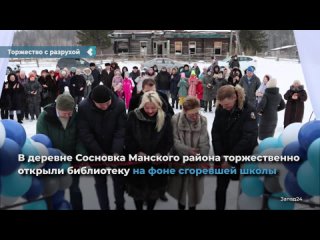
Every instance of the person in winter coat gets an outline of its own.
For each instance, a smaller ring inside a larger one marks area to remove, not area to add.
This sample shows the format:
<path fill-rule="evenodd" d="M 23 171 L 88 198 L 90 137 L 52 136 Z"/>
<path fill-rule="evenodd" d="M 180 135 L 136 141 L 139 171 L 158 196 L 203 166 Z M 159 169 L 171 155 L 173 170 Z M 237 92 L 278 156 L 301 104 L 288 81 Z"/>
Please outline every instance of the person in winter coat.
<path fill-rule="evenodd" d="M 92 85 L 94 81 L 94 79 L 92 75 L 92 72 L 90 68 L 87 68 L 83 69 L 83 76 L 86 82 L 86 84 L 84 92 L 84 96 L 85 98 L 88 97 L 92 89 Z"/>
<path fill-rule="evenodd" d="M 159 72 L 155 78 L 157 90 L 167 95 L 167 98 L 171 97 L 170 96 L 170 81 L 171 77 L 169 73 L 167 71 L 166 67 L 162 67 L 161 71 Z"/>
<path fill-rule="evenodd" d="M 196 86 L 196 96 L 200 103 L 200 107 L 204 107 L 203 102 L 203 95 L 204 91 L 202 83 L 202 80 L 201 79 L 197 79 L 199 80 L 197 85 Z"/>
<path fill-rule="evenodd" d="M 88 98 L 84 99 L 79 105 L 78 109 L 79 113 L 78 126 L 79 135 L 80 139 L 86 147 L 89 155 L 101 156 L 116 155 L 121 155 L 123 152 L 124 141 L 127 116 L 124 102 L 117 97 L 110 89 L 103 85 L 99 85 L 92 90 Z M 107 185 L 107 175 L 94 175 L 95 181 L 95 186 L 100 207 L 103 210 L 108 210 L 110 209 Z M 112 177 L 114 186 L 114 190 L 116 209 L 123 210 L 125 201 L 124 198 L 124 187 L 125 181 L 124 176 L 112 174 Z M 103 162 L 101 165 L 92 165 L 92 167 L 107 167 Z"/>
<path fill-rule="evenodd" d="M 303 117 L 304 113 L 304 103 L 307 99 L 307 94 L 305 90 L 304 91 L 304 87 L 299 80 L 295 80 L 289 90 L 285 93 L 284 98 L 287 102 L 285 112 L 284 123 L 284 127 L 285 127 L 292 123 L 297 122 L 302 122 Z"/>
<path fill-rule="evenodd" d="M 264 93 L 266 88 L 267 88 L 267 84 L 270 79 L 271 79 L 270 75 L 268 75 L 266 74 L 263 79 L 262 83 L 259 88 L 258 88 L 256 92 L 256 96 L 257 104 L 259 104 L 262 99 Z"/>
<path fill-rule="evenodd" d="M 185 76 L 185 74 L 186 73 L 182 72 L 180 74 L 180 80 L 178 84 L 179 92 L 178 90 L 179 101 L 180 109 L 182 109 L 182 106 L 186 97 L 188 96 L 188 92 L 189 84 Z"/>
<path fill-rule="evenodd" d="M 212 102 L 214 99 L 214 90 L 216 83 L 213 78 L 212 75 L 213 74 L 209 71 L 203 79 L 203 83 L 202 81 L 204 92 L 203 96 L 204 104 L 204 111 L 207 112 L 209 106 L 209 112 L 212 112 Z"/>
<path fill-rule="evenodd" d="M 133 95 L 137 94 L 137 81 L 135 81 L 139 76 L 140 78 L 141 73 L 140 75 L 140 71 L 137 66 L 134 66 L 132 70 L 129 75 L 129 78 L 133 80 L 134 84 L 134 89 L 132 93 Z"/>
<path fill-rule="evenodd" d="M 162 102 L 158 94 L 154 91 L 149 91 L 143 95 L 140 107 L 129 113 L 126 131 L 125 144 L 127 154 L 142 156 L 162 156 L 168 154 L 173 145 L 173 139 L 171 122 L 170 121 L 171 117 L 167 115 L 162 108 Z M 167 175 L 158 175 L 152 176 L 148 174 L 139 175 L 135 174 L 129 174 L 127 183 L 128 193 L 133 198 L 137 210 L 143 210 L 143 203 L 147 202 L 147 210 L 153 210 L 156 202 L 163 195 L 166 190 L 167 184 Z M 162 168 L 167 166 L 167 163 L 154 165 L 153 163 L 148 162 L 139 163 L 139 168 L 143 168 L 147 171 L 150 167 L 157 168 Z"/>
<path fill-rule="evenodd" d="M 146 71 L 145 80 L 146 78 L 151 79 L 149 78 L 154 79 L 155 79 L 156 75 L 157 77 L 157 72 L 155 72 L 153 67 L 149 67 L 151 68 L 148 68 L 147 73 Z"/>
<path fill-rule="evenodd" d="M 196 87 L 199 81 L 199 80 L 196 76 L 196 74 L 194 70 L 193 72 L 192 70 L 191 75 L 188 81 L 189 87 L 188 92 L 188 96 L 196 96 Z"/>
<path fill-rule="evenodd" d="M 29 114 L 28 105 L 26 101 L 26 95 L 24 95 L 24 96 L 21 101 L 22 101 L 22 106 L 21 111 L 22 117 L 23 115 L 28 121 L 29 117 Z M 20 84 L 24 87 L 28 83 L 28 79 L 24 70 L 20 70 L 20 72 L 17 72 L 18 80 Z M 45 71 L 48 73 L 48 70 Z M 22 118 L 23 121 L 23 117 Z"/>
<path fill-rule="evenodd" d="M 170 117 L 174 115 L 174 112 L 169 102 L 166 94 L 163 94 L 163 93 L 156 90 L 156 85 L 155 80 L 146 78 L 148 79 L 144 79 L 142 85 L 142 91 L 138 94 L 132 97 L 130 101 L 128 112 L 130 112 L 139 107 L 143 97 L 144 93 L 151 91 L 156 91 L 160 97 L 161 100 L 163 104 L 162 105 L 164 112 Z"/>
<path fill-rule="evenodd" d="M 40 109 L 41 95 L 42 89 L 41 84 L 37 81 L 35 79 L 35 75 L 32 73 L 30 73 L 29 76 L 29 81 L 25 86 L 25 92 L 27 95 L 27 102 L 30 115 L 31 119 L 30 118 L 31 121 L 35 120 L 35 116 L 37 120 L 38 118 L 40 113 Z"/>
<path fill-rule="evenodd" d="M 145 72 L 141 72 L 141 75 L 139 76 L 134 80 L 135 84 L 135 88 L 133 93 L 135 93 L 132 95 L 136 95 L 140 94 L 141 90 L 142 92 L 142 83 L 144 79 L 146 73 Z"/>
<path fill-rule="evenodd" d="M 129 75 L 129 71 L 127 67 L 125 66 L 122 68 L 121 75 L 124 80 L 125 74 L 127 71 Z"/>
<path fill-rule="evenodd" d="M 1 119 L 8 119 L 9 115 L 10 102 L 9 99 L 10 97 L 8 93 L 9 93 L 9 85 L 7 79 L 3 84 L 3 88 L 2 90 L 0 102 L 1 114 Z"/>
<path fill-rule="evenodd" d="M 87 152 L 84 146 L 80 140 L 78 136 L 79 133 L 77 127 L 78 118 L 78 114 L 75 108 L 76 104 L 72 96 L 68 93 L 65 93 L 58 96 L 55 103 L 46 106 L 43 111 L 40 115 L 37 121 L 36 132 L 38 134 L 44 134 L 50 138 L 54 148 L 61 150 L 65 154 L 74 158 L 78 154 L 86 155 Z M 83 206 L 82 195 L 79 185 L 80 175 L 76 174 L 72 174 L 72 183 L 69 189 L 70 195 L 70 201 L 73 210 L 83 210 Z M 73 162 L 72 164 L 74 168 L 80 167 Z"/>
<path fill-rule="evenodd" d="M 47 73 L 42 71 L 41 73 L 41 77 L 38 80 L 38 81 L 41 85 L 42 90 L 41 95 L 41 107 L 43 107 L 54 102 L 56 98 L 57 94 L 57 88 L 56 81 L 51 75 Z"/>
<path fill-rule="evenodd" d="M 242 79 L 242 74 L 240 69 L 236 68 L 235 68 L 233 69 L 232 69 L 228 78 L 228 82 L 230 85 L 237 86 L 235 85 L 239 84 L 241 77 Z"/>
<path fill-rule="evenodd" d="M 214 105 L 216 102 L 216 98 L 217 92 L 221 86 L 227 85 L 228 84 L 227 80 L 223 77 L 223 71 L 218 70 L 220 71 L 216 74 L 216 73 L 213 74 L 213 78 L 215 83 L 214 86 L 215 86 L 214 89 L 213 93 L 214 99 Z"/>
<path fill-rule="evenodd" d="M 58 88 L 58 95 L 63 94 L 65 90 L 66 86 L 68 89 L 69 92 L 70 78 L 68 76 L 67 72 L 64 70 L 62 70 L 57 82 Z"/>
<path fill-rule="evenodd" d="M 103 71 L 102 69 L 101 78 L 101 82 L 106 86 L 111 89 L 112 89 L 112 80 L 114 76 L 114 72 L 115 71 L 111 70 L 111 66 L 110 63 L 106 63 L 105 65 L 105 69 Z M 92 90 L 95 86 L 99 85 L 99 83 L 94 85 L 93 84 Z"/>
<path fill-rule="evenodd" d="M 129 109 L 129 106 L 132 95 L 132 92 L 134 88 L 134 85 L 132 79 L 129 78 L 129 74 L 130 73 L 126 72 L 124 74 L 123 84 L 123 88 L 125 99 L 126 109 Z"/>
<path fill-rule="evenodd" d="M 260 79 L 254 74 L 254 69 L 253 67 L 249 67 L 246 71 L 246 75 L 243 76 L 240 80 L 239 85 L 243 87 L 245 91 L 246 97 L 246 101 L 251 105 L 254 107 L 256 106 L 256 92 L 259 87 L 260 87 L 261 83 Z"/>
<path fill-rule="evenodd" d="M 267 82 L 271 79 L 270 75 L 265 75 L 263 79 L 262 83 L 258 89 L 257 88 L 256 95 L 256 106 L 258 106 L 258 105 L 261 101 L 264 93 L 267 86 Z M 259 114 L 257 114 L 257 122 L 259 126 L 260 123 L 261 115 Z"/>
<path fill-rule="evenodd" d="M 190 65 L 185 64 L 181 73 L 185 73 L 185 77 L 188 79 L 189 77 L 190 79 L 191 73 L 189 66 Z"/>
<path fill-rule="evenodd" d="M 180 74 L 178 72 L 177 68 L 173 68 L 172 71 L 170 82 L 170 91 L 172 102 L 172 107 L 173 109 L 176 104 L 176 109 L 178 109 L 178 93 L 179 89 L 178 84 L 180 80 Z"/>
<path fill-rule="evenodd" d="M 257 109 L 258 114 L 261 115 L 258 132 L 259 139 L 262 140 L 269 137 L 273 137 L 278 120 L 277 112 L 283 110 L 285 107 L 285 103 L 280 93 L 279 92 L 279 88 L 276 87 L 277 83 L 276 79 L 270 79 L 267 83 L 266 88 L 261 101 L 259 103 Z"/>
<path fill-rule="evenodd" d="M 75 75 L 71 77 L 70 81 L 69 90 L 70 88 L 70 93 L 74 98 L 76 102 L 76 104 L 79 104 L 84 96 L 84 92 L 86 87 L 86 83 L 85 79 L 81 73 L 81 71 L 80 69 L 76 69 Z"/>
<path fill-rule="evenodd" d="M 18 123 L 23 123 L 22 121 L 24 117 L 23 112 L 24 106 L 26 105 L 25 102 L 25 93 L 23 85 L 18 81 L 18 77 L 13 73 L 10 73 L 7 77 L 8 82 L 7 83 L 7 90 L 9 106 L 9 115 L 10 119 L 14 119 L 14 111 L 16 111 L 16 115 Z"/>
<path fill-rule="evenodd" d="M 199 66 L 198 67 L 197 63 L 194 63 L 191 69 L 192 70 L 190 71 L 195 70 L 196 75 L 199 79 L 200 71 L 201 73 Z"/>
<path fill-rule="evenodd" d="M 92 75 L 94 80 L 92 84 L 92 88 L 90 89 L 92 89 L 100 84 L 101 80 L 102 81 L 100 72 L 99 71 L 96 67 L 95 63 L 91 62 L 89 66 L 90 66 L 91 72 Z M 112 78 L 111 79 L 112 81 Z"/>
<path fill-rule="evenodd" d="M 229 68 L 232 69 L 235 67 L 240 68 L 240 65 L 237 55 L 234 55 L 231 59 L 229 63 Z"/>
<path fill-rule="evenodd" d="M 174 142 L 173 150 L 175 154 L 179 155 L 180 157 L 185 156 L 195 156 L 199 154 L 202 156 L 208 156 L 210 148 L 209 137 L 207 126 L 207 121 L 206 117 L 200 115 L 200 103 L 196 97 L 187 97 L 183 105 L 183 111 L 177 114 L 172 117 L 172 123 Z M 196 205 L 201 202 L 204 191 L 204 176 L 186 175 L 177 175 L 169 178 L 168 193 L 178 201 L 178 210 L 184 210 L 188 201 L 189 209 L 192 210 L 196 210 Z M 193 166 L 182 166 L 185 167 L 199 167 L 199 164 L 193 164 Z"/>
<path fill-rule="evenodd" d="M 123 101 L 124 100 L 123 85 L 123 79 L 121 75 L 120 70 L 115 70 L 114 72 L 114 76 L 112 82 L 112 87 L 113 91 L 118 95 L 119 99 L 120 97 Z"/>
<path fill-rule="evenodd" d="M 245 96 L 244 89 L 238 85 L 234 87 L 230 85 L 225 85 L 220 88 L 217 94 L 216 111 L 211 133 L 212 141 L 212 145 L 214 150 L 214 154 L 221 157 L 224 155 L 237 156 L 251 155 L 254 149 L 257 145 L 258 128 L 256 120 L 256 115 L 255 108 L 245 102 Z M 225 210 L 226 194 L 229 183 L 231 179 L 235 180 L 239 180 L 239 174 L 234 175 L 228 174 L 219 174 L 217 177 L 216 200 L 216 210 Z M 225 169 L 226 168 L 230 168 L 232 164 L 239 170 L 241 164 L 233 164 L 234 163 L 222 160 L 221 164 L 217 164 L 217 167 Z"/>

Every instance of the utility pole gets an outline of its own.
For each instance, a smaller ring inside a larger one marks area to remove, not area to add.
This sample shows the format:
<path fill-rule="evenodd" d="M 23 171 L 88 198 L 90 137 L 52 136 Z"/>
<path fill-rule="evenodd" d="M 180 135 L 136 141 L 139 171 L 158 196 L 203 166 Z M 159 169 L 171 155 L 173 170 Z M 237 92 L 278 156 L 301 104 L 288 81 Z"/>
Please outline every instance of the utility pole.
<path fill-rule="evenodd" d="M 233 30 L 229 30 L 231 31 L 230 34 L 229 50 L 229 56 L 228 57 L 233 55 L 232 52 L 232 42 L 233 34 Z"/>

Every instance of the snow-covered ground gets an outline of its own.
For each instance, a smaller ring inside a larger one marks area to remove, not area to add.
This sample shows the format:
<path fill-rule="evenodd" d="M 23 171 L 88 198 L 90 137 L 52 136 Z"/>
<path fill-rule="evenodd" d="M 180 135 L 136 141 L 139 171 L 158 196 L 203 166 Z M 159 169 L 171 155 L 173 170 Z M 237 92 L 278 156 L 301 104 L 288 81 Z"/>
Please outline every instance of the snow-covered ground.
<path fill-rule="evenodd" d="M 282 95 L 287 91 L 294 80 L 300 80 L 305 86 L 307 92 L 308 94 L 308 89 L 306 87 L 301 65 L 295 61 L 277 61 L 274 59 L 268 59 L 258 58 L 257 69 L 255 73 L 261 80 L 265 74 L 269 74 L 278 80 L 278 86 Z M 80 185 L 83 194 L 84 208 L 87 209 L 99 209 L 98 201 L 96 196 L 93 177 L 89 176 L 82 176 L 80 180 Z M 216 177 L 212 176 L 207 176 L 205 179 L 205 194 L 202 202 L 198 205 L 197 209 L 215 209 L 214 191 L 216 187 Z M 232 181 L 228 189 L 226 209 L 237 209 L 236 203 L 238 192 L 239 183 L 236 181 Z M 55 70 L 55 63 L 47 63 L 40 63 L 40 67 L 28 64 L 22 64 L 20 67 L 28 73 L 34 69 L 40 73 L 42 69 Z M 177 209 L 177 202 L 167 194 L 169 201 L 167 202 L 158 201 L 155 209 Z M 30 137 L 36 133 L 36 121 L 30 122 L 26 119 L 23 124 L 26 130 L 28 137 Z M 278 124 L 276 130 L 275 137 L 279 136 L 283 129 L 284 110 L 278 113 Z M 305 103 L 305 109 L 303 122 L 308 122 L 312 111 L 312 107 L 309 98 Z M 111 207 L 113 210 L 115 207 L 113 193 L 112 181 L 111 177 L 108 177 L 109 194 Z M 141 62 L 124 61 L 119 63 L 120 68 L 126 65 L 130 71 L 134 65 L 140 67 Z M 210 134 L 214 117 L 214 113 L 201 113 L 208 118 L 208 130 Z M 126 195 L 126 209 L 135 209 L 132 198 Z M 203 67 L 211 65 L 209 64 L 211 63 L 199 62 L 197 63 L 201 70 Z M 68 200 L 70 194 L 66 194 Z"/>

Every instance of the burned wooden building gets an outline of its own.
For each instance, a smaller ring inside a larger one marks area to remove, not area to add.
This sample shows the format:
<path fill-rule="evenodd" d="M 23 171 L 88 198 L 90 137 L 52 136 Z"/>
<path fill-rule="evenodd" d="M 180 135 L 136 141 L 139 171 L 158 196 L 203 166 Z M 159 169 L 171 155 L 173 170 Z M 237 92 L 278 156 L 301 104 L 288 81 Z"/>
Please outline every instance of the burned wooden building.
<path fill-rule="evenodd" d="M 234 48 L 236 38 L 233 35 L 231 30 L 116 30 L 110 35 L 113 45 L 115 54 L 124 53 L 137 55 L 163 56 L 195 55 L 196 56 L 226 56 L 230 50 L 230 41 L 232 44 L 232 48 Z"/>

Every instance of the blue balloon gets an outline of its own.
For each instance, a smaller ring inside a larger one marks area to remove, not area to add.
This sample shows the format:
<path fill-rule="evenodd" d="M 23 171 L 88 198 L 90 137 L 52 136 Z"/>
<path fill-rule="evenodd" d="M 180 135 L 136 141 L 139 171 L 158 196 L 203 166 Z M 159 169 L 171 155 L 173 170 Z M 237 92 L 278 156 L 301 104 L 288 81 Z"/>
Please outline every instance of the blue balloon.
<path fill-rule="evenodd" d="M 308 199 L 312 197 L 303 191 L 298 184 L 297 180 L 295 176 L 292 172 L 288 172 L 285 179 L 285 185 L 286 191 L 290 196 L 295 197 L 300 197 L 303 199 Z"/>
<path fill-rule="evenodd" d="M 290 171 L 296 175 L 297 172 L 302 163 L 307 159 L 307 152 L 301 147 L 299 142 L 297 141 L 290 143 L 286 146 L 284 148 L 282 154 L 282 156 L 298 156 L 300 157 L 300 161 L 298 162 L 290 162 L 292 163 L 287 162 L 283 162 L 283 165 Z"/>
<path fill-rule="evenodd" d="M 282 147 L 282 142 L 281 144 L 277 138 L 270 137 L 268 138 L 267 138 L 260 142 L 258 149 L 259 149 L 258 152 L 261 153 L 267 149 L 272 148 L 278 148 Z"/>
<path fill-rule="evenodd" d="M 22 125 L 17 122 L 13 120 L 5 119 L 6 120 L 2 120 L 3 125 L 6 131 L 6 137 L 13 140 L 17 143 L 18 143 L 20 147 L 24 147 L 23 146 L 26 140 L 26 134 L 25 130 Z"/>
<path fill-rule="evenodd" d="M 54 209 L 58 209 L 59 207 L 65 199 L 64 200 L 65 191 L 63 190 L 59 190 L 61 191 L 57 191 L 53 196 L 52 194 L 51 199 L 53 206 Z"/>
<path fill-rule="evenodd" d="M 6 138 L 4 143 L 2 147 L 0 149 L 0 176 L 4 176 L 9 175 L 20 167 L 20 163 L 18 160 L 18 154 L 22 153 L 21 152 L 21 149 L 19 145 L 14 141 L 8 138 Z"/>
<path fill-rule="evenodd" d="M 48 148 L 52 148 L 53 146 L 51 139 L 47 136 L 43 134 L 37 134 L 33 136 L 30 138 L 36 142 L 42 143 L 43 144 Z"/>
<path fill-rule="evenodd" d="M 282 139 L 282 132 L 278 137 L 278 142 L 279 146 L 284 147 L 283 143 L 281 137 Z"/>
<path fill-rule="evenodd" d="M 256 176 L 245 176 L 241 181 L 241 187 L 243 192 L 247 195 L 251 197 L 257 197 L 263 194 L 264 190 L 264 185 L 262 181 Z"/>
<path fill-rule="evenodd" d="M 24 195 L 23 197 L 28 200 L 33 200 L 38 198 L 43 192 L 43 185 L 41 181 L 38 177 L 33 176 L 32 179 L 31 187 L 29 189 Z"/>
<path fill-rule="evenodd" d="M 27 142 L 23 145 L 22 149 L 22 153 L 27 157 L 32 156 L 38 156 L 39 154 L 39 153 L 36 148 L 36 147 L 33 146 L 30 142 L 26 141 Z"/>
<path fill-rule="evenodd" d="M 317 196 L 320 195 L 320 169 L 313 169 L 309 161 L 305 161 L 300 167 L 297 173 L 297 176 L 298 184 L 303 191 L 308 194 L 313 196 Z"/>
<path fill-rule="evenodd" d="M 319 138 L 312 142 L 308 149 L 307 156 L 308 154 L 308 160 L 310 164 L 313 168 L 313 169 L 317 171 L 317 168 L 319 172 L 320 170 L 320 138 Z"/>
<path fill-rule="evenodd" d="M 65 200 L 59 205 L 57 210 L 72 210 L 71 204 L 66 200 Z"/>
<path fill-rule="evenodd" d="M 1 177 L 2 186 L 2 190 L 1 194 L 5 196 L 12 197 L 19 197 L 25 194 L 29 189 L 31 185 L 32 181 L 32 177 L 28 175 L 21 175 L 16 171 L 15 171 L 10 175 Z"/>
<path fill-rule="evenodd" d="M 280 193 L 276 193 L 272 194 L 270 198 L 268 200 L 268 205 L 269 209 L 274 210 L 293 210 L 294 208 L 294 202 L 290 201 L 281 201 L 281 197 L 287 198 L 291 197 L 286 193 L 282 193 L 284 192 Z"/>
<path fill-rule="evenodd" d="M 24 210 L 47 210 L 47 205 L 45 201 L 46 200 L 40 200 L 38 201 L 37 201 L 25 204 L 23 207 Z"/>
<path fill-rule="evenodd" d="M 300 144 L 303 149 L 307 151 L 311 143 L 318 138 L 320 138 L 320 120 L 314 120 L 303 125 L 300 130 L 298 135 L 298 139 Z"/>
<path fill-rule="evenodd" d="M 44 166 L 43 168 L 46 169 L 61 168 L 61 167 L 63 163 L 61 162 L 47 162 Z M 59 150 L 54 148 L 48 148 L 49 156 L 61 156 L 61 154 Z"/>

